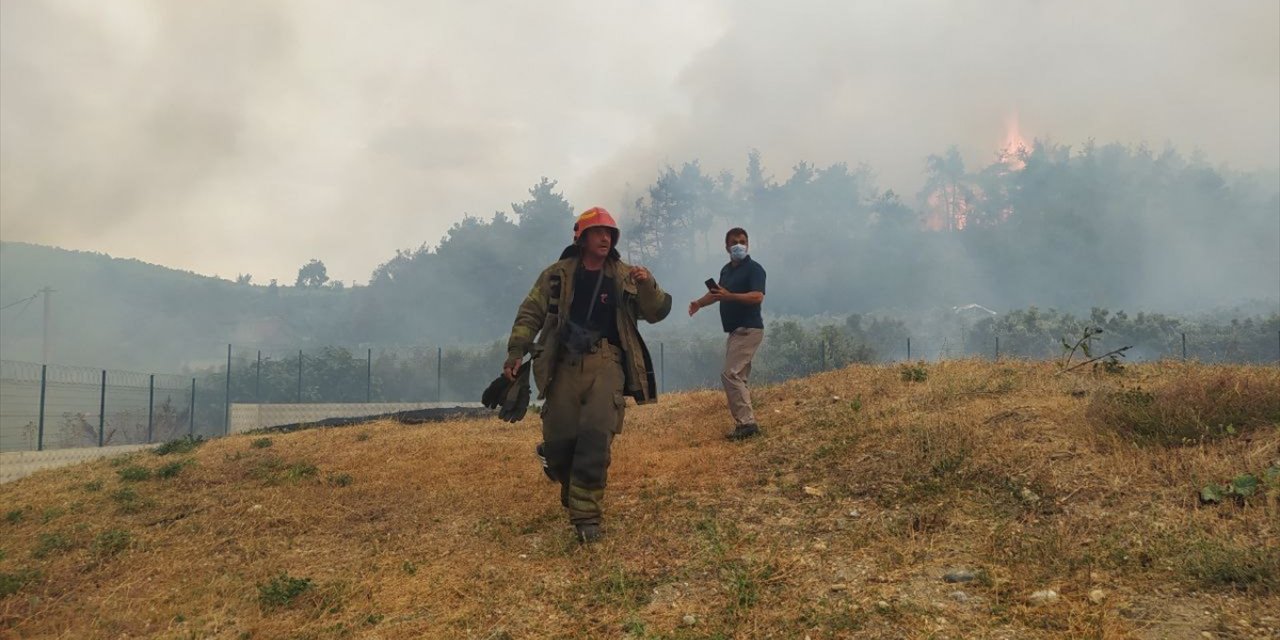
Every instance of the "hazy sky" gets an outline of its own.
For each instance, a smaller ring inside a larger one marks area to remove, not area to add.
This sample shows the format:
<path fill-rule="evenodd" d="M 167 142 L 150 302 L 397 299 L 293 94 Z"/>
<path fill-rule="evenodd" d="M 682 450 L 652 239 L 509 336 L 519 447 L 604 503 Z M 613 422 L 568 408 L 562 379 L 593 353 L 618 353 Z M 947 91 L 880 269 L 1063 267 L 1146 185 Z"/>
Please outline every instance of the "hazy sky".
<path fill-rule="evenodd" d="M 1204 150 L 1212 161 L 1247 170 L 1280 166 L 1280 3 L 1270 0 L 1222 2 L 998 1 L 668 2 L 170 1 L 6 0 L 0 4 L 0 238 L 104 252 L 225 277 L 245 272 L 290 283 L 308 258 L 321 258 L 335 279 L 361 282 L 397 249 L 435 243 L 465 213 L 487 217 L 519 200 L 542 175 L 556 179 L 574 206 L 616 205 L 626 189 L 644 188 L 664 165 L 699 157 L 708 168 L 741 171 L 749 148 L 760 148 L 771 174 L 784 179 L 796 161 L 868 163 L 883 186 L 914 195 L 926 156 L 956 143 L 973 166 L 984 162 L 1002 145 L 1015 115 L 1022 134 L 1076 145 L 1088 138 Z"/>

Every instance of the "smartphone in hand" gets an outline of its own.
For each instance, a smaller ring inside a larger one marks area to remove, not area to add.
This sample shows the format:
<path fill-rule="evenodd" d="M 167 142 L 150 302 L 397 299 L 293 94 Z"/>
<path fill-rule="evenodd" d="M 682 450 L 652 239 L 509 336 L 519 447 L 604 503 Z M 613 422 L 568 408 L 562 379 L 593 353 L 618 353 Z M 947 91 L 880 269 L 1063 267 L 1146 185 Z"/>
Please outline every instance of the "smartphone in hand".
<path fill-rule="evenodd" d="M 714 279 L 708 278 L 704 283 L 709 291 L 715 291 L 721 288 L 719 286 Z"/>

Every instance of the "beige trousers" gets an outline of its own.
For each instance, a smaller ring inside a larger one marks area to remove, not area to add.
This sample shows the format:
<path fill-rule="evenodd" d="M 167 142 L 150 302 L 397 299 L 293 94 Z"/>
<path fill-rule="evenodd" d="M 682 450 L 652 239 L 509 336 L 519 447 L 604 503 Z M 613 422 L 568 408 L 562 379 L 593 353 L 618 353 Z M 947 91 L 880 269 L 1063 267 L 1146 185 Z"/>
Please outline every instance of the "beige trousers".
<path fill-rule="evenodd" d="M 763 329 L 753 328 L 737 328 L 727 336 L 725 363 L 721 376 L 727 399 L 730 412 L 736 425 L 757 424 L 752 409 L 748 381 L 752 359 L 762 342 L 764 333 Z"/>

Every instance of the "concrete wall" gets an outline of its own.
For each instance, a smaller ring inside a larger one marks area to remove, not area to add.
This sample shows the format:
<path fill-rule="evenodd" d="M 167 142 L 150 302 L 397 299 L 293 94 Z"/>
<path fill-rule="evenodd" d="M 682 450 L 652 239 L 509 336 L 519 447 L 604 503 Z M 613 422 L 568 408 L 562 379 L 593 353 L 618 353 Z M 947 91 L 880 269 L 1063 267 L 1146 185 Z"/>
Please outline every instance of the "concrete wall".
<path fill-rule="evenodd" d="M 421 409 L 465 407 L 480 407 L 480 403 L 339 403 L 317 404 L 231 404 L 230 433 L 239 433 L 250 430 L 281 425 L 314 422 L 331 418 L 355 417 Z"/>
<path fill-rule="evenodd" d="M 29 475 L 40 470 L 61 467 L 88 461 L 103 457 L 118 455 L 149 448 L 157 445 L 142 444 L 101 447 L 59 449 L 40 451 L 0 452 L 0 483 L 10 482 Z"/>

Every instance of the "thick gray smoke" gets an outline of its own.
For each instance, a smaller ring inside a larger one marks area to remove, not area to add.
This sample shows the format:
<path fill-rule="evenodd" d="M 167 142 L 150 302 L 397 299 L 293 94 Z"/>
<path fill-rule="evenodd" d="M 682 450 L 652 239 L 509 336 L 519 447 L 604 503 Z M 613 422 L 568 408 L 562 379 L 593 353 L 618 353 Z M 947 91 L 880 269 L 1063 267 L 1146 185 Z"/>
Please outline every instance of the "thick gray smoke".
<path fill-rule="evenodd" d="M 986 164 L 1005 143 L 1015 126 L 1025 139 L 1048 138 L 1071 145 L 1090 140 L 1201 149 L 1215 161 L 1244 169 L 1277 168 L 1280 142 L 1280 4 L 1245 0 L 1221 3 L 1167 2 L 1027 2 L 1012 0 L 961 3 L 911 0 L 904 2 L 730 3 L 724 36 L 692 58 L 681 75 L 678 90 L 688 99 L 688 112 L 659 120 L 653 135 L 644 136 L 598 172 L 592 187 L 602 193 L 617 185 L 644 180 L 665 164 L 697 158 L 712 168 L 740 168 L 749 148 L 760 149 L 775 174 L 785 174 L 795 162 L 869 164 L 885 186 L 910 195 L 921 187 L 925 157 L 955 143 L 970 164 Z"/>
<path fill-rule="evenodd" d="M 868 164 L 882 186 L 912 195 L 920 188 L 925 157 L 956 143 L 970 165 L 984 164 L 1005 141 L 1015 116 L 1023 136 L 1077 144 L 1089 139 L 1204 150 L 1213 161 L 1244 169 L 1275 167 L 1280 145 L 1280 4 L 1247 0 L 1211 3 L 1125 2 L 670 2 L 623 8 L 552 2 L 533 7 L 402 2 L 62 2 L 33 0 L 0 4 L 0 230 L 5 238 L 108 252 L 227 277 L 242 272 L 288 281 L 308 258 L 324 258 L 334 278 L 360 282 L 398 247 L 433 244 L 464 212 L 485 216 L 517 199 L 542 174 L 557 179 L 576 206 L 617 203 L 625 190 L 640 191 L 664 165 L 699 158 L 708 169 L 740 168 L 748 148 L 759 148 L 774 175 L 785 175 L 796 162 Z"/>

